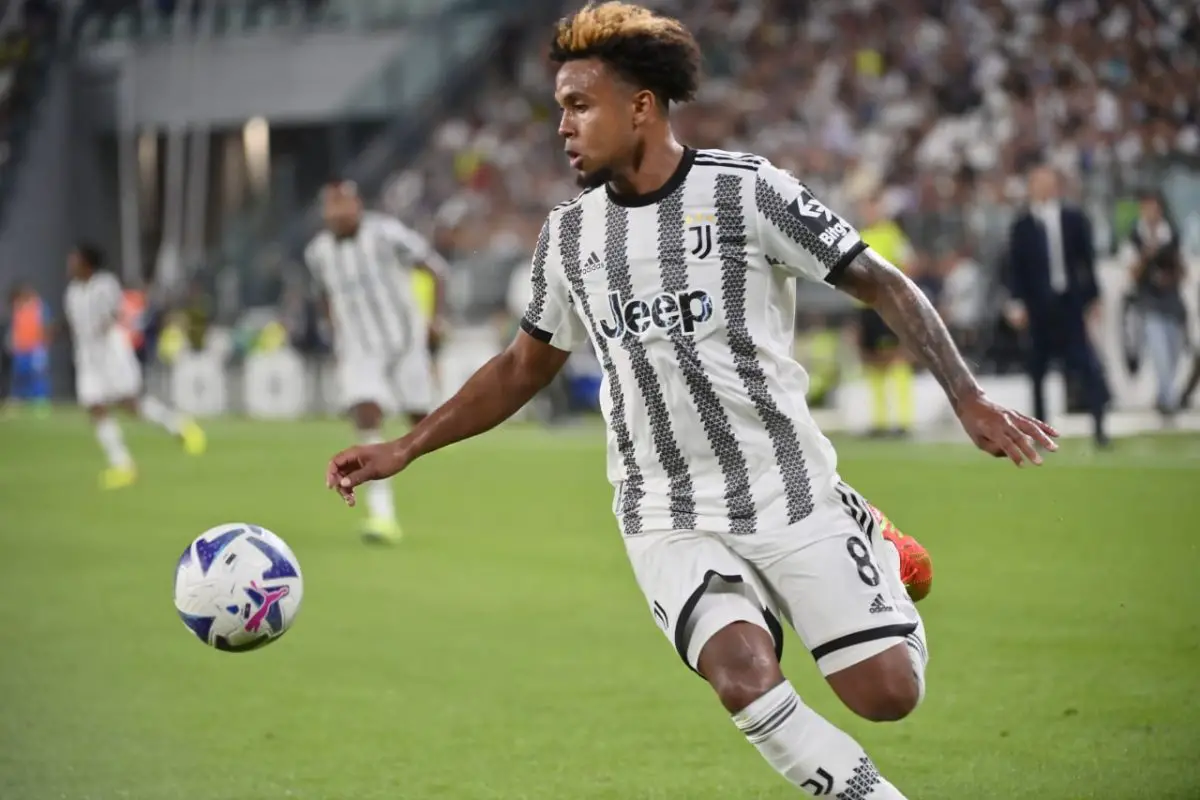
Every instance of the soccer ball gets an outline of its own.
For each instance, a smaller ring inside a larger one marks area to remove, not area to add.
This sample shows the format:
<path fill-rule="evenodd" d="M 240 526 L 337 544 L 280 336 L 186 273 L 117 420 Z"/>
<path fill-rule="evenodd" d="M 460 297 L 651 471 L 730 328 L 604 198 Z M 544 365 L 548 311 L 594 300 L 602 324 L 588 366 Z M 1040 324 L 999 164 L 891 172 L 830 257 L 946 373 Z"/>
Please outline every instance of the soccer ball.
<path fill-rule="evenodd" d="M 277 535 L 259 526 L 241 523 L 228 523 L 207 530 L 190 544 L 179 559 L 175 573 L 174 596 L 176 609 L 185 626 L 200 640 L 221 651 L 242 652 L 261 647 L 281 637 L 293 624 L 303 596 L 303 580 L 298 561 L 288 545 Z"/>

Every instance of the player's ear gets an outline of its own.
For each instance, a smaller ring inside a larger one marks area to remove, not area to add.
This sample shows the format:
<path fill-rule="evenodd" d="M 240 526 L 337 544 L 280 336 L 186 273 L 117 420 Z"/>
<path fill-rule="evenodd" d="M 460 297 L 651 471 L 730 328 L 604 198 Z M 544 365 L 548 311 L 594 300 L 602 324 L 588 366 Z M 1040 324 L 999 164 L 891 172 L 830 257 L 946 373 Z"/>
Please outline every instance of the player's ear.
<path fill-rule="evenodd" d="M 642 89 L 634 93 L 632 97 L 632 118 L 635 127 L 639 127 L 648 121 L 657 113 L 658 101 L 653 92 L 647 89 Z"/>

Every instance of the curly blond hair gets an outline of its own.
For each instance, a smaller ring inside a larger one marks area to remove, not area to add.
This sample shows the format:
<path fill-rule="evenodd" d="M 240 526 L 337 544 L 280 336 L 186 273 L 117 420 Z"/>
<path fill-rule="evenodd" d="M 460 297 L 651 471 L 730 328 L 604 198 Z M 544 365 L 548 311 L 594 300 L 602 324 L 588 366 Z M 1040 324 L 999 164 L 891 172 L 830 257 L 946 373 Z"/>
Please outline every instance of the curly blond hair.
<path fill-rule="evenodd" d="M 614 0 L 600 3 L 590 2 L 577 12 L 560 20 L 556 27 L 550 57 L 557 64 L 579 59 L 596 58 L 604 62 L 630 84 L 652 91 L 665 106 L 671 102 L 685 102 L 693 99 L 698 89 L 701 57 L 699 47 L 691 33 L 679 21 L 634 4 Z"/>

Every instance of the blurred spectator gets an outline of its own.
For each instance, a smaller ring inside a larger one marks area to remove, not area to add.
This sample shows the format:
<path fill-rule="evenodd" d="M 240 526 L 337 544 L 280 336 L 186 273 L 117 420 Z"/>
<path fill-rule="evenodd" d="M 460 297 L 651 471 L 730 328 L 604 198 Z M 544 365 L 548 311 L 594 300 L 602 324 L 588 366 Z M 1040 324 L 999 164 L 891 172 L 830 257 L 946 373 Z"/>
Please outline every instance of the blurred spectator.
<path fill-rule="evenodd" d="M 1175 378 L 1186 343 L 1187 314 L 1181 291 L 1184 272 L 1177 231 L 1166 213 L 1164 202 L 1156 192 L 1145 192 L 1141 199 L 1138 219 L 1132 231 L 1125 251 L 1136 307 L 1142 323 L 1144 346 L 1156 373 L 1157 382 L 1156 407 L 1165 419 L 1175 413 Z"/>
<path fill-rule="evenodd" d="M 42 413 L 48 410 L 50 395 L 49 351 L 53 322 L 48 305 L 29 283 L 21 283 L 16 289 L 12 300 L 8 344 L 11 351 L 12 400 L 30 404 L 36 410 Z"/>
<path fill-rule="evenodd" d="M 1103 371 L 1093 343 L 1089 324 L 1099 307 L 1092 233 L 1088 219 L 1079 209 L 1063 203 L 1054 167 L 1039 165 L 1029 172 L 1029 208 L 1015 220 L 1010 234 L 1009 287 L 1013 299 L 1009 314 L 1013 326 L 1030 334 L 1029 374 L 1032 386 L 1034 415 L 1041 420 L 1048 420 L 1043 383 L 1051 365 L 1060 365 L 1065 376 L 1079 380 L 1088 410 L 1094 421 L 1094 439 L 1101 448 L 1109 444 L 1104 422 L 1109 395 Z"/>
<path fill-rule="evenodd" d="M 194 281 L 189 284 L 185 297 L 180 305 L 179 310 L 187 342 L 192 350 L 198 352 L 203 350 L 208 329 L 212 321 L 212 305 L 208 294 L 203 285 L 198 281 Z"/>
<path fill-rule="evenodd" d="M 969 358 L 977 358 L 980 332 L 985 323 L 988 309 L 988 298 L 992 283 L 981 264 L 970 256 L 964 248 L 945 253 L 938 262 L 941 284 L 938 299 L 938 308 L 957 344 Z"/>

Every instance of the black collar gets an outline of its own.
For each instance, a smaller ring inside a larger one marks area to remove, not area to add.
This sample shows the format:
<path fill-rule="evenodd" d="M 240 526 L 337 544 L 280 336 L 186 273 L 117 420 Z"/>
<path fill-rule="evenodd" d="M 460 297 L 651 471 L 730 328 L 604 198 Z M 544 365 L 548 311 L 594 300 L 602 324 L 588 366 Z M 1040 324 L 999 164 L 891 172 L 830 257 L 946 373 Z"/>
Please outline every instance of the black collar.
<path fill-rule="evenodd" d="M 637 195 L 622 195 L 614 192 L 611 186 L 606 185 L 606 189 L 609 200 L 619 206 L 630 208 L 643 207 L 655 204 L 665 199 L 683 184 L 692 166 L 697 152 L 689 147 L 685 147 L 683 155 L 677 168 L 665 184 L 656 190 L 645 194 Z"/>

